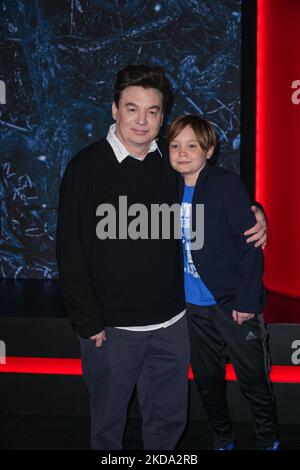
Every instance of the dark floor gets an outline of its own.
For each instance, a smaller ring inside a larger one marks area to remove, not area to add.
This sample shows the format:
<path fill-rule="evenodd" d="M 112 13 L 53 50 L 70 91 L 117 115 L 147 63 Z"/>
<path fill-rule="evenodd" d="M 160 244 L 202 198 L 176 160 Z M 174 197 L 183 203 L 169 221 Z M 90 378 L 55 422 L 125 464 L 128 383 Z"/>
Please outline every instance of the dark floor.
<path fill-rule="evenodd" d="M 85 416 L 63 415 L 0 414 L 0 450 L 82 450 L 89 449 L 89 418 Z M 191 420 L 184 435 L 178 446 L 178 450 L 206 450 L 211 448 L 212 442 L 207 423 Z M 282 450 L 300 450 L 300 425 L 280 425 Z M 128 423 L 125 435 L 124 448 L 133 450 L 142 449 L 141 424 L 140 420 L 131 418 Z M 247 423 L 237 423 L 235 428 L 238 439 L 238 448 L 242 450 L 255 449 L 255 440 L 252 426 Z"/>

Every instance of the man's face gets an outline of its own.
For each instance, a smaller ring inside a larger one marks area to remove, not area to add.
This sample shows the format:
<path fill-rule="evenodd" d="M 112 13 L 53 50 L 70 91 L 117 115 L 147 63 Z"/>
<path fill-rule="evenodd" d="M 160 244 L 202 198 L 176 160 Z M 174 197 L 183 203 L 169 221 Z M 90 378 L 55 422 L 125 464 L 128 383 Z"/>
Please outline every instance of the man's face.
<path fill-rule="evenodd" d="M 138 86 L 130 86 L 121 92 L 118 108 L 114 102 L 112 108 L 112 115 L 116 122 L 116 135 L 122 142 L 128 150 L 134 154 L 141 155 L 147 153 L 149 147 L 152 140 L 156 138 L 163 120 L 163 105 L 162 94 L 157 90 L 153 88 L 145 88 Z"/>

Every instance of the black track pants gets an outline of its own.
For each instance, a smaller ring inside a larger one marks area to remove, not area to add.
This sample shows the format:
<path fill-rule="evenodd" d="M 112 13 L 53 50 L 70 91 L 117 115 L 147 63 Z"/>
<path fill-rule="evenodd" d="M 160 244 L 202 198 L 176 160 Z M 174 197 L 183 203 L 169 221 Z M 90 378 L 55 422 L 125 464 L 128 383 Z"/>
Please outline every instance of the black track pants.
<path fill-rule="evenodd" d="M 276 419 L 276 410 L 275 401 L 269 378 L 269 358 L 266 346 L 266 332 L 263 321 L 262 315 L 258 315 L 240 325 L 234 322 L 231 313 L 222 311 L 218 305 L 203 307 L 187 304 L 187 314 L 189 331 L 191 343 L 191 361 L 195 379 L 201 395 L 210 426 L 214 435 L 214 447 L 221 447 L 235 439 L 228 411 L 225 393 L 225 367 L 227 356 L 233 364 L 243 394 L 249 402 L 252 411 L 257 440 L 257 448 L 262 449 L 268 447 L 272 441 L 278 438 Z"/>

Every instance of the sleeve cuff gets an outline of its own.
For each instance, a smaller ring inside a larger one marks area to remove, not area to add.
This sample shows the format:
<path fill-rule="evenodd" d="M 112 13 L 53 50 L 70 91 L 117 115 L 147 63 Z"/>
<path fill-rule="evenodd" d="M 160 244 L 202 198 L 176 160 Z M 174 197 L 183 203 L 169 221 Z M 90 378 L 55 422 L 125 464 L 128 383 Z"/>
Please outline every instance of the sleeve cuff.
<path fill-rule="evenodd" d="M 80 336 L 84 338 L 89 338 L 99 333 L 104 330 L 104 323 L 102 318 L 101 317 L 97 317 L 82 325 L 76 326 L 75 327 L 75 328 Z"/>

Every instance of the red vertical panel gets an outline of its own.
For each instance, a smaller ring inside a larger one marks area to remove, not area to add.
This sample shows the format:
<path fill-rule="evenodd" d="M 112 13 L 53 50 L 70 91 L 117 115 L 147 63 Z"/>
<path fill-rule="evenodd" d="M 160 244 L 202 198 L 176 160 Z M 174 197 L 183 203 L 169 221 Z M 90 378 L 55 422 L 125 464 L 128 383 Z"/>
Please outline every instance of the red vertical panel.
<path fill-rule="evenodd" d="M 293 92 L 295 101 L 300 95 L 292 86 L 293 81 L 300 80 L 300 0 L 258 0 L 257 37 L 257 109 L 256 124 L 257 128 L 256 141 L 256 199 L 263 204 L 269 219 L 269 242 L 265 251 L 266 263 L 265 284 L 270 290 L 292 296 L 300 297 L 300 105 L 292 102 Z"/>

